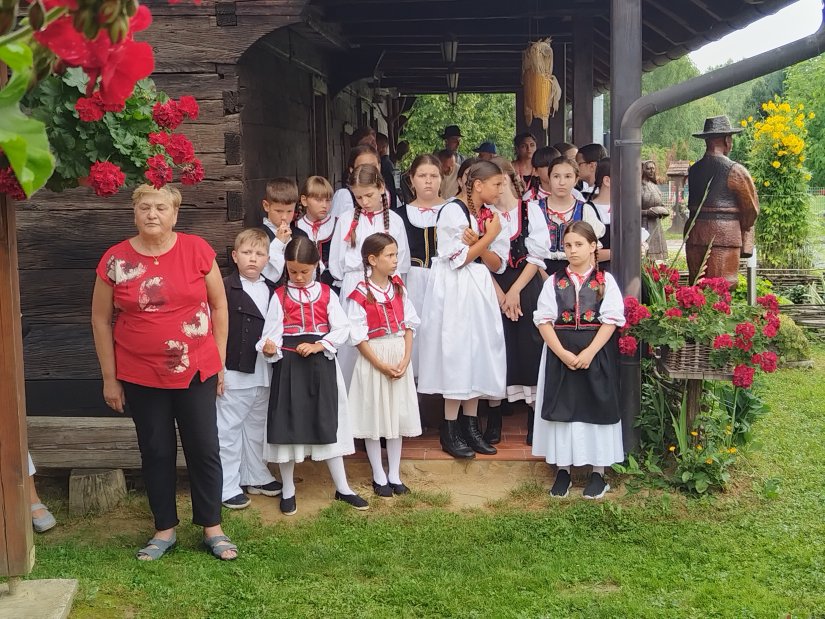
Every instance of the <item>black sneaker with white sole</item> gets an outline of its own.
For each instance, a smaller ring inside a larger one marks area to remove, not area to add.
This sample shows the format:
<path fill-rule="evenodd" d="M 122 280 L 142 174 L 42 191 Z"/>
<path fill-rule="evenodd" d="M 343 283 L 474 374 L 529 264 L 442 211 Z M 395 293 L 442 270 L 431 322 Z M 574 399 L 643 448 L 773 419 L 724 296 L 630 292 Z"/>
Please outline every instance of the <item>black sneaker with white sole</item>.
<path fill-rule="evenodd" d="M 250 505 L 251 501 L 245 494 L 240 494 L 223 501 L 222 502 L 223 506 L 229 509 L 233 509 L 237 510 L 246 508 Z"/>
<path fill-rule="evenodd" d="M 553 485 L 549 492 L 550 496 L 556 498 L 565 498 L 568 496 L 569 490 L 572 485 L 572 479 L 569 471 L 560 468 Z"/>
<path fill-rule="evenodd" d="M 297 513 L 297 505 L 295 496 L 288 498 L 281 498 L 280 503 L 280 510 L 284 516 L 291 516 Z"/>
<path fill-rule="evenodd" d="M 603 476 L 595 472 L 591 474 L 590 479 L 583 492 L 583 497 L 586 499 L 599 499 L 603 497 L 610 488 L 609 484 L 607 484 Z"/>
<path fill-rule="evenodd" d="M 252 485 L 247 487 L 247 493 L 251 495 L 262 495 L 270 497 L 274 497 L 281 494 L 283 486 L 281 482 L 276 480 L 264 485 Z"/>

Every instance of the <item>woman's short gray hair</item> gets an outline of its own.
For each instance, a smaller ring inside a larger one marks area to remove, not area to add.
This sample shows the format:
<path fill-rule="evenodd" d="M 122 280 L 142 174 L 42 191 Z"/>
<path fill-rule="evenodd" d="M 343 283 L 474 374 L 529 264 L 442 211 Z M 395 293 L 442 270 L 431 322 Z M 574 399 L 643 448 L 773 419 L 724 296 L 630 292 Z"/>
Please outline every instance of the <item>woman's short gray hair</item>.
<path fill-rule="evenodd" d="M 133 191 L 132 197 L 133 207 L 136 207 L 139 202 L 147 195 L 152 194 L 161 194 L 170 201 L 172 206 L 177 210 L 180 206 L 182 199 L 182 195 L 178 189 L 170 185 L 165 185 L 159 189 L 149 184 L 142 184 Z"/>

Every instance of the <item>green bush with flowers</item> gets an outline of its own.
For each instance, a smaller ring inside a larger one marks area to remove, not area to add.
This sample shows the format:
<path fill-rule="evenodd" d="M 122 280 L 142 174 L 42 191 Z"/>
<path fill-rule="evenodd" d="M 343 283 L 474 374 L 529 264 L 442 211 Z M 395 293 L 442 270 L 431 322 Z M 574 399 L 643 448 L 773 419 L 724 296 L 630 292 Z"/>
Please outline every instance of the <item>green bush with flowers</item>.
<path fill-rule="evenodd" d="M 745 140 L 749 143 L 748 164 L 760 197 L 760 213 L 756 225 L 758 256 L 761 266 L 776 268 L 807 268 L 811 266 L 810 250 L 807 242 L 810 219 L 807 184 L 811 177 L 804 164 L 806 159 L 807 122 L 815 117 L 814 112 L 806 112 L 803 103 L 793 105 L 777 97 L 761 104 L 761 113 L 755 120 L 753 115 L 739 122 L 745 129 Z"/>
<path fill-rule="evenodd" d="M 665 264 L 644 264 L 643 279 L 646 304 L 630 296 L 625 299 L 626 326 L 621 330 L 618 342 L 620 353 L 635 355 L 641 341 L 654 356 L 680 350 L 689 343 L 701 345 L 707 349 L 709 366 L 732 371 L 732 381 L 703 381 L 699 414 L 692 420 L 688 414 L 687 381 L 668 378 L 650 358 L 644 361 L 642 413 L 637 422 L 642 434 L 642 447 L 648 472 L 663 478 L 670 484 L 698 494 L 726 487 L 730 477 L 729 468 L 735 461 L 739 446 L 747 441 L 752 420 L 765 407 L 751 389 L 757 374 L 775 372 L 779 360 L 774 342 L 780 328 L 779 305 L 775 295 L 758 296 L 758 306 L 733 301 L 728 282 L 722 278 L 703 278 L 690 285 L 679 284 L 679 271 Z M 634 459 L 629 466 L 615 467 L 622 473 L 638 465 Z"/>

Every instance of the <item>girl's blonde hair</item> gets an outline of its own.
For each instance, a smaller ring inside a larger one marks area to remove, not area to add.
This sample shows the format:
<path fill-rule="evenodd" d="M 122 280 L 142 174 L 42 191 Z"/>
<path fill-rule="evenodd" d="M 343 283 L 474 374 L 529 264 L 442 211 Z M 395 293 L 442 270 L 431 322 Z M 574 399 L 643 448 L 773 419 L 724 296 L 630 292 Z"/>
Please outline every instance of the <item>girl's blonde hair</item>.
<path fill-rule="evenodd" d="M 159 194 L 169 201 L 172 207 L 177 210 L 180 206 L 182 200 L 182 196 L 179 190 L 175 187 L 167 184 L 159 189 L 150 184 L 142 184 L 135 188 L 132 194 L 132 199 L 133 207 L 136 207 L 144 197 L 154 194 Z"/>
<path fill-rule="evenodd" d="M 301 196 L 311 197 L 321 199 L 332 199 L 333 193 L 333 189 L 330 183 L 322 176 L 315 175 L 307 178 L 302 185 L 300 191 Z"/>

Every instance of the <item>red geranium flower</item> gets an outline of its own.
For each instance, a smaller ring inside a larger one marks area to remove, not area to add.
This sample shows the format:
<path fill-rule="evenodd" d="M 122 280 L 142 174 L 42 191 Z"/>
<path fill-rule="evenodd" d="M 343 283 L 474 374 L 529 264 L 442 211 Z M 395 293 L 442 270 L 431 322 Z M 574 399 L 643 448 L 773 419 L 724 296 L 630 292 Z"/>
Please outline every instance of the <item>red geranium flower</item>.
<path fill-rule="evenodd" d="M 747 322 L 736 324 L 735 331 L 736 335 L 738 335 L 747 340 L 752 339 L 755 334 L 756 329 L 753 323 Z"/>
<path fill-rule="evenodd" d="M 200 182 L 204 179 L 204 170 L 200 160 L 195 158 L 192 162 L 185 165 L 181 174 L 181 182 L 186 185 L 194 185 Z"/>
<path fill-rule="evenodd" d="M 178 103 L 179 110 L 188 118 L 194 120 L 198 118 L 199 112 L 199 107 L 195 98 L 189 95 L 180 96 Z"/>
<path fill-rule="evenodd" d="M 756 299 L 758 304 L 762 306 L 769 311 L 775 313 L 779 311 L 779 304 L 776 296 L 772 294 L 761 296 Z"/>
<path fill-rule="evenodd" d="M 172 134 L 164 146 L 167 152 L 170 156 L 175 164 L 181 164 L 191 162 L 194 158 L 194 148 L 191 142 L 185 135 L 179 134 Z"/>
<path fill-rule="evenodd" d="M 713 344 L 713 349 L 727 348 L 731 348 L 733 345 L 733 341 L 732 337 L 728 334 L 723 334 L 715 337 Z"/>
<path fill-rule="evenodd" d="M 701 290 L 698 286 L 686 286 L 676 290 L 676 300 L 683 308 L 700 307 L 706 305 L 706 298 Z"/>
<path fill-rule="evenodd" d="M 771 373 L 777 370 L 777 365 L 778 359 L 777 354 L 771 351 L 767 351 L 763 353 L 762 352 L 760 366 L 763 371 L 767 373 Z"/>
<path fill-rule="evenodd" d="M 75 108 L 81 121 L 86 122 L 92 122 L 97 121 L 103 118 L 105 112 L 99 97 L 91 96 L 93 97 L 79 97 L 75 104 Z"/>
<path fill-rule="evenodd" d="M 745 352 L 749 352 L 753 347 L 753 341 L 750 339 L 746 339 L 742 337 L 737 337 L 734 341 L 734 346 Z"/>
<path fill-rule="evenodd" d="M 168 143 L 171 134 L 166 132 L 156 132 L 154 133 L 149 133 L 148 137 L 150 145 L 159 145 L 164 146 Z"/>
<path fill-rule="evenodd" d="M 170 100 L 165 103 L 157 102 L 153 107 L 152 113 L 154 121 L 163 128 L 170 130 L 176 129 L 183 121 L 184 115 L 177 104 L 174 100 Z"/>
<path fill-rule="evenodd" d="M 731 314 L 731 309 L 727 302 L 721 301 L 717 301 L 719 302 L 714 303 L 712 307 L 716 310 L 726 314 Z"/>
<path fill-rule="evenodd" d="M 664 313 L 664 317 L 682 317 L 683 313 L 681 309 L 677 307 L 672 307 L 667 309 Z"/>
<path fill-rule="evenodd" d="M 157 190 L 173 180 L 173 176 L 172 168 L 168 164 L 165 157 L 161 153 L 151 157 L 146 161 L 149 168 L 144 174 L 147 179 L 152 183 Z"/>
<path fill-rule="evenodd" d="M 734 368 L 733 379 L 732 381 L 734 386 L 742 388 L 749 388 L 752 384 L 755 371 L 754 368 L 743 364 L 739 364 Z"/>
<path fill-rule="evenodd" d="M 766 337 L 771 338 L 775 337 L 778 333 L 779 328 L 778 325 L 770 321 L 762 327 L 762 334 Z"/>
<path fill-rule="evenodd" d="M 669 298 L 673 293 L 675 289 L 672 285 L 669 284 L 664 286 L 664 291 L 667 298 Z"/>
<path fill-rule="evenodd" d="M 125 175 L 118 166 L 110 162 L 104 161 L 99 161 L 92 164 L 89 171 L 88 182 L 98 196 L 108 196 L 116 194 L 125 181 Z"/>
<path fill-rule="evenodd" d="M 638 348 L 638 341 L 633 335 L 625 335 L 618 338 L 618 347 L 621 354 L 630 356 L 635 355 Z"/>

